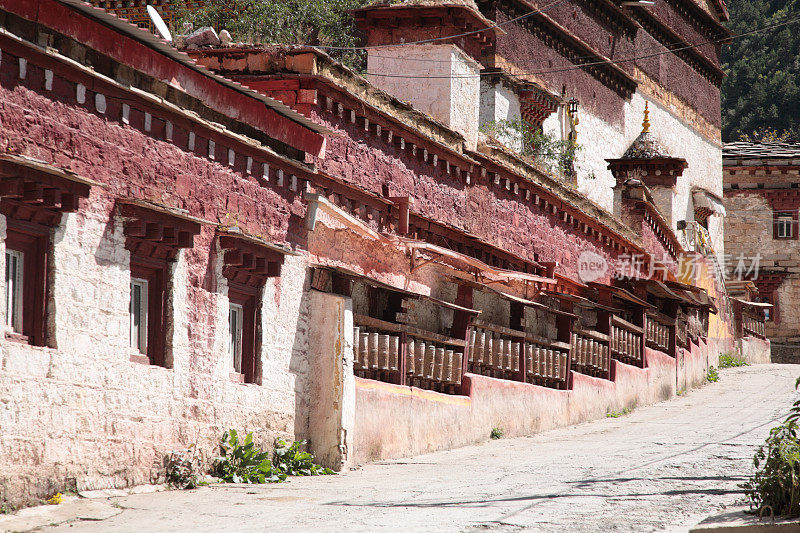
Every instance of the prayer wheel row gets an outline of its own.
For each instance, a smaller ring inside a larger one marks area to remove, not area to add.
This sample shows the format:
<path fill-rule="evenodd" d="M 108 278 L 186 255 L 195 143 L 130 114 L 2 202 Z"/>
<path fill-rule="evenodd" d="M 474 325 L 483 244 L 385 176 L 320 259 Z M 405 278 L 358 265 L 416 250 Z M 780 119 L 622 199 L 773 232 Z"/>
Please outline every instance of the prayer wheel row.
<path fill-rule="evenodd" d="M 609 347 L 605 344 L 591 338 L 586 337 L 573 333 L 571 339 L 571 344 L 572 362 L 576 370 L 582 373 L 589 373 L 590 375 L 608 372 L 610 363 L 609 352 Z"/>
<path fill-rule="evenodd" d="M 641 335 L 637 334 L 613 325 L 611 331 L 611 346 L 613 351 L 625 358 L 635 361 L 642 361 Z"/>
<path fill-rule="evenodd" d="M 461 383 L 463 352 L 408 336 L 406 342 L 406 372 L 409 380 L 417 380 L 433 383 L 451 384 L 456 385 Z M 354 327 L 354 371 L 373 371 L 400 372 L 400 336 L 367 331 L 363 328 Z"/>
<path fill-rule="evenodd" d="M 526 368 L 528 377 L 557 380 L 562 381 L 566 379 L 567 355 L 563 352 L 534 344 L 506 337 L 490 330 L 474 327 L 471 336 L 470 363 L 476 371 L 492 371 L 496 373 L 519 373 L 521 357 L 525 357 Z"/>

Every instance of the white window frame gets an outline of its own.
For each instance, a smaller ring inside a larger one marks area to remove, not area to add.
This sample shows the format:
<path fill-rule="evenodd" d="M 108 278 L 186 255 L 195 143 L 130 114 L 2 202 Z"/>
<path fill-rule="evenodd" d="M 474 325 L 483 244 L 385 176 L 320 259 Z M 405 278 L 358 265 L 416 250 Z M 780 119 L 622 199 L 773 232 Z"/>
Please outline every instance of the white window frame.
<path fill-rule="evenodd" d="M 228 319 L 229 325 L 229 335 L 228 350 L 231 357 L 234 372 L 239 373 L 243 373 L 242 367 L 243 327 L 244 308 L 241 304 L 229 303 L 229 315 Z"/>
<path fill-rule="evenodd" d="M 781 212 L 776 216 L 777 231 L 776 233 L 778 238 L 785 239 L 790 239 L 794 237 L 794 225 L 793 214 L 788 212 Z"/>
<path fill-rule="evenodd" d="M 6 258 L 6 273 L 5 277 L 6 285 L 6 326 L 12 328 L 14 332 L 22 334 L 23 293 L 24 253 L 20 251 L 10 249 L 6 249 L 5 260 Z M 12 265 L 16 266 L 16 270 L 12 272 Z"/>
<path fill-rule="evenodd" d="M 130 347 L 141 354 L 146 355 L 148 347 L 148 303 L 149 281 L 139 278 L 131 278 L 130 285 Z M 140 294 L 138 309 L 134 300 L 134 295 L 137 288 L 139 289 Z M 139 325 L 136 324 L 137 317 L 138 312 Z"/>

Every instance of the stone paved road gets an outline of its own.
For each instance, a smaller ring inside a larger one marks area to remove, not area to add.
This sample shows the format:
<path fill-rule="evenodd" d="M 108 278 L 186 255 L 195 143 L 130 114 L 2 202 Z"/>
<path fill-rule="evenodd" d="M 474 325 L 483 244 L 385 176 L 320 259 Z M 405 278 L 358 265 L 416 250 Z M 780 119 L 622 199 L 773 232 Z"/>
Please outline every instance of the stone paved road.
<path fill-rule="evenodd" d="M 201 490 L 137 495 L 111 500 L 126 510 L 106 521 L 62 523 L 59 531 L 286 531 L 290 530 L 321 531 L 468 531 L 529 529 L 547 531 L 684 531 L 702 518 L 742 499 L 738 485 L 750 471 L 752 453 L 795 399 L 794 378 L 800 374 L 800 366 L 764 365 L 722 371 L 720 381 L 665 403 L 636 410 L 630 415 L 552 431 L 529 438 L 509 439 L 405 460 L 371 465 L 339 476 L 300 479 L 284 485 L 256 487 L 208 487 Z"/>

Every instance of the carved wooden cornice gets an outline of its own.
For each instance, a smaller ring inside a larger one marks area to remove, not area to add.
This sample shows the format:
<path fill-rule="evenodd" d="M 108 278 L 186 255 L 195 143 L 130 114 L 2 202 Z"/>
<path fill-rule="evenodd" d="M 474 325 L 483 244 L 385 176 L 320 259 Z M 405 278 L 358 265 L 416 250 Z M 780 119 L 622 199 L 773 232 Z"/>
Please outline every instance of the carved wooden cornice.
<path fill-rule="evenodd" d="M 638 9 L 633 11 L 633 18 L 639 22 L 645 31 L 668 49 L 674 49 L 673 53 L 716 86 L 720 86 L 725 75 L 724 71 L 717 65 L 694 48 L 690 48 L 691 44 L 687 42 L 679 35 L 645 9 Z"/>
<path fill-rule="evenodd" d="M 522 22 L 528 31 L 563 56 L 582 68 L 603 83 L 625 98 L 629 98 L 637 89 L 637 81 L 618 66 L 609 58 L 603 55 L 545 13 L 537 13 L 526 18 Z M 509 16 L 518 17 L 530 13 L 532 5 L 524 0 L 515 0 L 505 3 L 510 9 Z"/>

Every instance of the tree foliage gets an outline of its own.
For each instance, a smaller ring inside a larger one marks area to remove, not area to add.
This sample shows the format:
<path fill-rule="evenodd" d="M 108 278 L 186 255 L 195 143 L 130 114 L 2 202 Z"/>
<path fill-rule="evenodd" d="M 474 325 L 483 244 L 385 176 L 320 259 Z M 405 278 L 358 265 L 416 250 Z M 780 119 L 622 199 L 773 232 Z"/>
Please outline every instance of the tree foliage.
<path fill-rule="evenodd" d="M 723 47 L 723 67 L 727 75 L 722 87 L 722 105 L 723 139 L 727 141 L 745 140 L 758 141 L 800 141 L 800 21 L 734 40 L 731 44 Z M 728 4 L 731 20 L 729 26 L 733 32 L 737 34 L 780 23 L 800 15 L 800 0 L 729 0 Z"/>
<path fill-rule="evenodd" d="M 218 30 L 227 29 L 232 35 L 234 40 L 254 44 L 314 45 L 342 47 L 351 47 L 359 44 L 359 38 L 350 11 L 368 4 L 370 0 L 210 0 L 204 7 L 187 9 L 187 4 L 193 4 L 192 0 L 173 0 L 176 10 L 176 29 L 180 30 L 184 22 L 192 23 L 194 27 L 211 26 Z M 330 54 L 351 65 L 356 64 L 361 60 L 361 55 L 352 51 L 332 50 Z"/>

